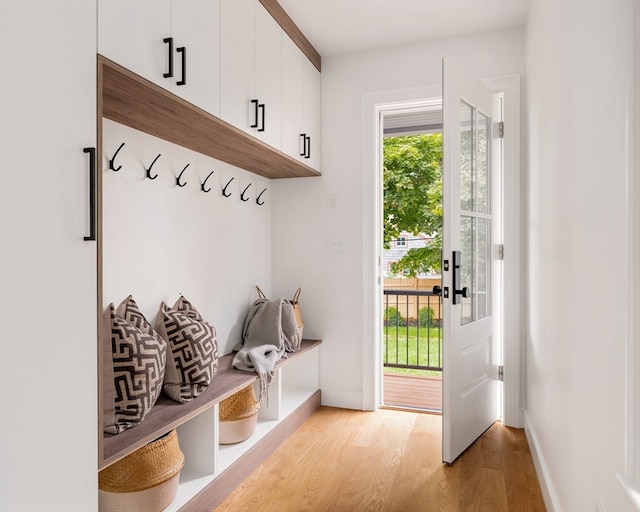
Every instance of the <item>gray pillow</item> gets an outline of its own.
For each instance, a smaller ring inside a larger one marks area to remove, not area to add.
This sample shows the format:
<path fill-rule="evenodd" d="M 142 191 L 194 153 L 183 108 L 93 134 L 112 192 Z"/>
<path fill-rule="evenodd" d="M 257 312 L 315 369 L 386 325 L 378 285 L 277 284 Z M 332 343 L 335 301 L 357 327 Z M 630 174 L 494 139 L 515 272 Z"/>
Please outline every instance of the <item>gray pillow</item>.
<path fill-rule="evenodd" d="M 204 320 L 192 304 L 182 296 L 177 301 L 171 309 L 163 301 L 161 305 L 156 324 L 156 328 L 168 344 L 169 349 L 168 353 L 164 384 L 164 391 L 167 396 L 180 403 L 188 402 L 203 393 L 211 383 L 217 371 L 218 357 L 218 348 L 215 328 Z"/>
<path fill-rule="evenodd" d="M 167 345 L 165 341 L 153 328 L 139 310 L 133 298 L 129 296 L 119 305 L 117 312 L 112 302 L 106 309 L 103 315 L 104 340 L 103 349 L 103 430 L 108 433 L 117 434 L 142 422 L 145 416 L 155 403 L 162 389 L 166 363 Z"/>

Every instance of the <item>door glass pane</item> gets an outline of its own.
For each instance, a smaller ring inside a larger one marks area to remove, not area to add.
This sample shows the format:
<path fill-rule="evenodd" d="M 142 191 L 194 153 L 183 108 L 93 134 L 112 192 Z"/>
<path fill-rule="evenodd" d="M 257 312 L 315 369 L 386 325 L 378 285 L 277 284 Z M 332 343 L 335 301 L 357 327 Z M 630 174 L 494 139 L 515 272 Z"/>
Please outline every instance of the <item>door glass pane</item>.
<path fill-rule="evenodd" d="M 461 101 L 460 110 L 460 208 L 464 211 L 473 211 L 473 178 L 474 156 L 473 145 L 474 109 L 469 105 Z"/>
<path fill-rule="evenodd" d="M 480 112 L 477 112 L 476 154 L 475 191 L 476 195 L 475 200 L 475 211 L 482 213 L 489 213 L 489 173 L 490 129 L 490 118 Z"/>
<path fill-rule="evenodd" d="M 469 298 L 461 297 L 461 325 L 467 324 L 491 315 L 490 294 L 490 255 L 491 241 L 490 230 L 491 226 L 490 209 L 490 118 L 472 106 L 461 100 L 460 108 L 460 206 L 462 210 L 460 220 L 461 282 L 457 284 L 458 289 L 468 287 Z"/>
<path fill-rule="evenodd" d="M 477 319 L 481 319 L 491 314 L 490 307 L 490 295 L 489 291 L 490 283 L 490 219 L 484 218 L 477 218 L 477 235 L 476 239 L 477 249 L 475 253 L 477 256 L 476 266 L 477 270 L 476 275 L 477 276 L 475 285 L 477 304 Z"/>
<path fill-rule="evenodd" d="M 475 217 L 462 215 L 460 219 L 461 260 L 460 277 L 460 283 L 456 285 L 461 289 L 466 286 L 469 291 L 469 298 L 461 297 L 461 325 L 469 323 L 474 320 L 474 268 L 473 261 L 474 261 Z"/>

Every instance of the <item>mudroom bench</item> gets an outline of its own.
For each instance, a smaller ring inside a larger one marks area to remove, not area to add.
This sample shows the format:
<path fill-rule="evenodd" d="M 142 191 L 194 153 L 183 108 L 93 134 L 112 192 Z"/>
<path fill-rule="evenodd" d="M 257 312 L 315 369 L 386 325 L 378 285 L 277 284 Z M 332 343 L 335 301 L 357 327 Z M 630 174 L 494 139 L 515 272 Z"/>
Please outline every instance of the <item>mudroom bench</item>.
<path fill-rule="evenodd" d="M 177 429 L 180 447 L 185 457 L 185 465 L 181 473 L 178 494 L 167 511 L 212 510 L 300 425 L 310 415 L 320 406 L 321 393 L 319 389 L 319 354 L 320 340 L 303 340 L 300 349 L 278 363 L 275 377 L 271 385 L 268 405 L 262 402 L 255 432 L 248 440 L 234 445 L 220 445 L 218 441 L 219 427 L 219 402 L 258 380 L 255 374 L 235 370 L 232 366 L 233 353 L 219 358 L 217 374 L 208 390 L 190 402 L 179 404 L 162 395 L 141 424 L 116 435 L 104 434 L 102 442 L 101 470 L 173 429 Z"/>

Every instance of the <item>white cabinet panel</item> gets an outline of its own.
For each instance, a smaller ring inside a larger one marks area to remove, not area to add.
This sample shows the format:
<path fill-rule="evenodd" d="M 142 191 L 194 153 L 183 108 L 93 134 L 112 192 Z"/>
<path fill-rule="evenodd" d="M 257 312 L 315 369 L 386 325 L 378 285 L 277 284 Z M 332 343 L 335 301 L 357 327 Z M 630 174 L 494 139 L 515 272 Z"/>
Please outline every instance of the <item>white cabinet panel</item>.
<path fill-rule="evenodd" d="M 255 98 L 256 93 L 255 88 L 255 5 L 254 1 L 221 0 L 221 52 L 220 71 L 221 103 L 220 108 L 221 118 L 247 133 L 254 134 L 254 129 L 250 126 L 255 123 L 255 116 L 251 100 Z"/>
<path fill-rule="evenodd" d="M 303 62 L 304 90 L 304 103 L 303 128 L 309 138 L 306 154 L 306 163 L 311 167 L 319 170 L 320 166 L 320 113 L 321 91 L 320 73 L 306 57 Z"/>
<path fill-rule="evenodd" d="M 282 86 L 283 109 L 282 127 L 282 151 L 315 169 L 319 169 L 320 139 L 320 73 L 289 37 L 284 36 L 282 46 L 282 73 L 283 81 Z"/>
<path fill-rule="evenodd" d="M 229 123 L 279 149 L 281 145 L 281 110 L 282 78 L 281 49 L 282 31 L 277 23 L 258 1 L 248 1 L 221 0 L 221 118 Z"/>
<path fill-rule="evenodd" d="M 282 101 L 282 30 L 278 24 L 260 3 L 256 2 L 256 95 L 264 109 L 260 111 L 259 127 L 257 133 L 258 138 L 276 148 L 281 149 Z M 261 121 L 264 116 L 264 123 Z"/>
<path fill-rule="evenodd" d="M 186 70 L 182 70 L 181 62 L 175 62 L 176 76 L 171 82 L 171 89 L 175 94 L 196 105 L 214 115 L 219 116 L 220 94 L 219 72 L 220 64 L 220 0 L 173 0 L 171 11 L 171 33 L 174 38 L 174 42 L 180 47 L 185 47 L 187 54 L 187 63 Z M 184 73 L 187 82 L 183 85 L 176 85 Z M 180 54 L 173 57 L 180 59 Z"/>
<path fill-rule="evenodd" d="M 304 98 L 304 86 L 303 65 L 304 55 L 295 43 L 288 37 L 284 36 L 282 44 L 282 152 L 302 161 L 303 145 L 301 137 L 304 132 L 303 124 Z"/>
<path fill-rule="evenodd" d="M 214 115 L 219 115 L 220 0 L 100 0 L 98 16 L 98 49 L 99 53 L 151 81 L 165 88 Z M 171 43 L 164 41 L 172 37 Z"/>
<path fill-rule="evenodd" d="M 98 0 L 98 49 L 99 53 L 156 84 L 169 89 L 171 83 L 162 75 L 168 72 L 168 44 L 162 41 L 171 36 L 171 0 Z"/>
<path fill-rule="evenodd" d="M 0 232 L 0 351 L 0 472 L 2 479 L 0 510 L 51 511 L 97 511 L 97 368 L 96 241 L 83 241 L 89 230 L 89 161 L 82 148 L 96 146 L 96 1 L 69 2 L 49 1 L 0 1 L 0 112 L 0 217 L 3 223 Z"/>

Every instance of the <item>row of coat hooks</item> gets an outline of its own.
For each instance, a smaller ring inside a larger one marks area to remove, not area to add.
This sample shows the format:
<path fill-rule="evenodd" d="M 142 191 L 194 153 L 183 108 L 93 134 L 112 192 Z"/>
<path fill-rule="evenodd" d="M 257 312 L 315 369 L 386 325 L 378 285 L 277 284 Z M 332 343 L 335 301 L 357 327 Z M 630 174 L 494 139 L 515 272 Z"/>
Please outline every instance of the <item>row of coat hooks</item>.
<path fill-rule="evenodd" d="M 115 160 L 118 154 L 125 144 L 124 141 L 115 152 L 112 158 L 109 159 L 109 169 L 116 172 L 121 170 L 122 166 L 120 165 L 116 167 Z M 157 178 L 159 174 L 152 175 L 152 169 L 157 160 L 162 156 L 158 154 L 146 170 L 146 178 L 153 180 Z M 183 180 L 183 175 L 189 166 L 191 164 L 187 164 L 178 175 L 176 178 L 176 185 L 181 188 L 186 186 L 187 182 Z M 207 187 L 206 184 L 209 179 L 215 172 L 211 171 L 201 184 L 201 191 L 208 193 L 212 190 L 211 187 Z M 234 178 L 233 176 L 222 189 L 222 195 L 228 198 L 233 194 L 228 189 Z M 244 203 L 250 199 L 247 194 L 247 192 L 253 184 L 249 183 L 240 194 L 240 198 Z M 267 189 L 265 187 L 256 198 L 256 203 L 260 206 L 264 204 L 264 200 L 261 201 L 261 198 Z"/>

